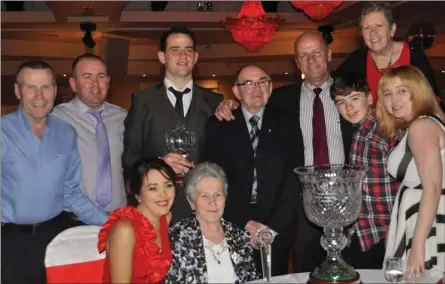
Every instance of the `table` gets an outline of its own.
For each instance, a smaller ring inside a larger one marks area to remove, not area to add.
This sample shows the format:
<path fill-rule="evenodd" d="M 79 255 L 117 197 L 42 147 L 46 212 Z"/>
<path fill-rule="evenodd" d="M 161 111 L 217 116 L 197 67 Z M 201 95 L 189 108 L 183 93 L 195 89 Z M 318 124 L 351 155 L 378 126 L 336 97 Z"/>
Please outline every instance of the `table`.
<path fill-rule="evenodd" d="M 357 272 L 360 273 L 362 283 L 391 283 L 385 280 L 383 270 L 364 270 L 358 269 Z M 305 273 L 291 274 L 273 277 L 272 280 L 276 283 L 306 283 L 309 278 L 309 273 L 307 272 Z M 426 273 L 417 283 L 437 283 L 439 279 L 435 280 Z M 266 283 L 261 280 L 257 280 L 248 283 Z M 399 283 L 406 283 L 403 281 Z"/>

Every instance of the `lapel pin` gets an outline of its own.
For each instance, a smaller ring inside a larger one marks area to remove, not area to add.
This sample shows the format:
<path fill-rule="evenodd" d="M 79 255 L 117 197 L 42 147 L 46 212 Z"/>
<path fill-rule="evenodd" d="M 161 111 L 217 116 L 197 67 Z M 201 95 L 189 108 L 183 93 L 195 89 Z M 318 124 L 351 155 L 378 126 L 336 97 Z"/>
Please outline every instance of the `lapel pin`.
<path fill-rule="evenodd" d="M 268 128 L 268 132 L 271 132 L 273 130 L 269 129 Z"/>

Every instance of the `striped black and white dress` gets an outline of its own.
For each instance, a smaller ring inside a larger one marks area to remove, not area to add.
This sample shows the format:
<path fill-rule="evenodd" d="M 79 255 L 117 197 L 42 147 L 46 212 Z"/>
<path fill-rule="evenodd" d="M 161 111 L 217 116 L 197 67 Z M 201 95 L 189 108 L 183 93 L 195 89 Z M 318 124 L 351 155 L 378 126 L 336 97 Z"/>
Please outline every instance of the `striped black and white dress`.
<path fill-rule="evenodd" d="M 388 172 L 401 182 L 399 190 L 397 194 L 391 218 L 387 242 L 385 257 L 396 256 L 407 260 L 411 249 L 411 245 L 418 215 L 418 211 L 422 193 L 422 187 L 418 172 L 416 167 L 415 162 L 407 143 L 408 132 L 407 131 L 399 144 L 390 152 L 388 159 Z M 442 278 L 445 268 L 445 148 L 440 151 L 443 171 L 442 180 L 442 193 L 439 204 L 437 214 L 426 242 L 425 247 L 425 268 L 429 270 L 431 276 L 436 275 Z M 440 124 L 445 132 L 445 124 L 437 116 L 427 116 Z"/>

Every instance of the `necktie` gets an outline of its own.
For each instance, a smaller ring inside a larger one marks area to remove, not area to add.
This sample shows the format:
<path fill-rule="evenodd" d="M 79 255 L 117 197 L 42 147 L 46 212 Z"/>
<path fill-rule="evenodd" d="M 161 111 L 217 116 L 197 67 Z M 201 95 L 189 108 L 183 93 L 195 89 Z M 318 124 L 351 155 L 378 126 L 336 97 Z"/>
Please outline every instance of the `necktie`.
<path fill-rule="evenodd" d="M 181 119 L 182 119 L 186 116 L 184 114 L 183 99 L 183 95 L 188 93 L 192 90 L 190 88 L 186 88 L 183 92 L 175 90 L 173 87 L 169 87 L 168 90 L 172 92 L 175 96 L 176 97 L 175 110 L 180 118 Z"/>
<path fill-rule="evenodd" d="M 107 132 L 101 116 L 101 112 L 91 111 L 89 112 L 95 117 L 97 121 L 96 128 L 96 201 L 104 207 L 110 203 L 112 199 L 112 188 L 111 167 L 110 150 Z"/>
<path fill-rule="evenodd" d="M 319 88 L 316 88 L 313 90 L 316 96 L 315 96 L 313 108 L 313 155 L 314 165 L 329 164 L 329 154 L 327 140 L 326 129 L 323 104 L 319 96 L 323 89 Z"/>
<path fill-rule="evenodd" d="M 260 130 L 258 127 L 258 122 L 260 118 L 258 116 L 254 115 L 249 120 L 250 125 L 251 124 L 252 128 L 250 133 L 250 137 L 254 154 L 254 158 L 256 158 L 256 152 L 259 140 Z M 255 163 L 254 165 L 253 182 L 252 187 L 252 191 L 251 204 L 253 204 L 257 203 L 257 173 Z"/>

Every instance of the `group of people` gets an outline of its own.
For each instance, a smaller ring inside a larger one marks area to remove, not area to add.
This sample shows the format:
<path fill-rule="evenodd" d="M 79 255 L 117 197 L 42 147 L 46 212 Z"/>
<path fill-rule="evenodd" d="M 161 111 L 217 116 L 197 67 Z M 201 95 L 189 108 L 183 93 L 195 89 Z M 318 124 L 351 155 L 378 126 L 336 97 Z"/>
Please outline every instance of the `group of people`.
<path fill-rule="evenodd" d="M 351 54 L 335 73 L 330 74 L 329 69 L 332 53 L 321 34 L 313 32 L 302 33 L 294 43 L 295 61 L 305 80 L 273 90 L 272 80 L 265 69 L 253 64 L 242 67 L 236 75 L 232 92 L 239 101 L 223 100 L 222 96 L 193 83 L 192 70 L 198 59 L 194 35 L 187 27 L 173 27 L 161 36 L 158 58 L 165 67 L 164 81 L 156 86 L 133 94 L 131 107 L 128 112 L 106 101 L 110 80 L 104 60 L 93 54 L 83 54 L 73 61 L 70 85 L 76 96 L 69 102 L 53 107 L 57 89 L 54 69 L 44 61 L 32 60 L 24 63 L 17 69 L 14 93 L 21 103 L 16 112 L 2 117 L 2 283 L 45 283 L 45 248 L 55 236 L 67 228 L 84 224 L 101 226 L 97 250 L 106 252 L 104 282 L 131 283 L 164 281 L 170 283 L 241 283 L 261 278 L 261 259 L 256 240 L 258 231 L 267 226 L 277 234 L 272 247 L 272 275 L 287 274 L 290 254 L 295 272 L 312 271 L 327 255 L 320 245 L 322 229 L 309 222 L 304 213 L 300 187 L 293 169 L 300 166 L 353 163 L 368 166 L 368 171 L 363 183 L 361 212 L 358 220 L 347 232 L 349 243 L 343 254 L 346 261 L 356 268 L 381 269 L 385 257 L 394 256 L 403 257 L 407 263 L 407 278 L 418 277 L 427 269 L 443 276 L 445 264 L 445 117 L 435 97 L 438 93 L 433 71 L 423 51 L 393 40 L 396 27 L 391 9 L 383 3 L 367 2 L 361 11 L 360 25 L 366 48 Z M 196 145 L 188 156 L 169 152 L 163 134 L 179 123 L 183 124 L 196 135 Z M 185 184 L 177 183 L 177 175 L 186 173 Z M 136 205 L 126 206 L 127 195 L 134 197 Z"/>

